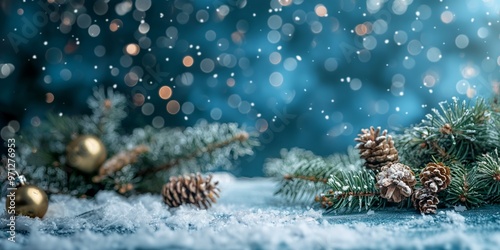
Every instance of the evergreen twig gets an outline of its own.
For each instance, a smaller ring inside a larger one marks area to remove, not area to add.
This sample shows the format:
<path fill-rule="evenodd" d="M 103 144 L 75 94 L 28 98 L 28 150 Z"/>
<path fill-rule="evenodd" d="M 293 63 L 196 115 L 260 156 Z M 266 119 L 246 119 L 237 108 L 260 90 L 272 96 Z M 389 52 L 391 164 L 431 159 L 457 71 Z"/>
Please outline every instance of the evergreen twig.
<path fill-rule="evenodd" d="M 483 187 L 482 192 L 486 199 L 492 202 L 500 202 L 500 159 L 497 148 L 492 152 L 484 155 L 478 159 L 476 177 L 478 186 Z"/>

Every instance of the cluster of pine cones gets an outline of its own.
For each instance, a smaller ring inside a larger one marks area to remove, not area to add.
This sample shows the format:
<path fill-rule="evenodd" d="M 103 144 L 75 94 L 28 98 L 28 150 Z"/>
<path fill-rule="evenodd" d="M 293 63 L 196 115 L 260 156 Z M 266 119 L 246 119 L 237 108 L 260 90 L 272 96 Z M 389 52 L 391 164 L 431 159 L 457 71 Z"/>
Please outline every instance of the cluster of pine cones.
<path fill-rule="evenodd" d="M 365 167 L 375 172 L 377 180 L 376 186 L 380 189 L 380 196 L 391 202 L 399 203 L 410 196 L 415 208 L 421 213 L 428 214 L 436 212 L 439 201 L 437 193 L 447 188 L 451 181 L 450 169 L 441 163 L 429 163 L 422 171 L 419 176 L 422 187 L 415 189 L 417 182 L 415 175 L 410 167 L 399 162 L 398 152 L 390 135 L 388 135 L 386 130 L 381 132 L 381 128 L 370 127 L 370 129 L 363 129 L 355 140 L 359 143 L 355 146 L 360 152 L 360 157 L 365 159 Z"/>

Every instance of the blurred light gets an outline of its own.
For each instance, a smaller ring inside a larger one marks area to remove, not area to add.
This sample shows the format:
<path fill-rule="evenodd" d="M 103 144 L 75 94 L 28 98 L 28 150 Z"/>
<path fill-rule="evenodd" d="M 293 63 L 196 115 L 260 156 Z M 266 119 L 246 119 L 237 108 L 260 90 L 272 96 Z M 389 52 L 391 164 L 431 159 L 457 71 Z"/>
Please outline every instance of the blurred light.
<path fill-rule="evenodd" d="M 99 26 L 95 24 L 91 25 L 88 29 L 88 33 L 91 37 L 95 37 L 99 36 L 101 30 Z"/>
<path fill-rule="evenodd" d="M 441 21 L 446 24 L 447 24 L 452 22 L 454 18 L 454 14 L 451 11 L 447 10 L 441 13 Z"/>
<path fill-rule="evenodd" d="M 278 87 L 282 85 L 284 79 L 283 78 L 282 74 L 279 72 L 274 72 L 270 74 L 269 80 L 270 84 L 275 87 Z"/>
<path fill-rule="evenodd" d="M 468 79 L 475 77 L 479 74 L 479 70 L 477 66 L 472 64 L 468 64 L 461 69 L 461 73 L 463 78 Z"/>
<path fill-rule="evenodd" d="M 72 76 L 72 72 L 70 70 L 66 69 L 62 69 L 60 72 L 60 76 L 62 80 L 67 81 L 69 81 L 70 80 Z"/>
<path fill-rule="evenodd" d="M 41 123 L 41 119 L 37 116 L 36 116 L 32 118 L 31 121 L 31 125 L 35 127 L 38 127 Z"/>
<path fill-rule="evenodd" d="M 411 40 L 407 45 L 407 49 L 410 55 L 416 56 L 416 55 L 420 54 L 423 48 L 423 47 L 422 43 L 418 40 Z"/>
<path fill-rule="evenodd" d="M 264 119 L 261 118 L 256 121 L 255 126 L 258 132 L 259 131 L 261 133 L 266 131 L 268 128 L 268 122 Z"/>
<path fill-rule="evenodd" d="M 122 16 L 126 14 L 131 11 L 132 7 L 132 1 L 124 1 L 120 3 L 118 3 L 115 7 L 115 11 L 118 15 Z"/>
<path fill-rule="evenodd" d="M 110 23 L 109 28 L 112 32 L 116 32 L 117 30 L 123 26 L 123 22 L 119 19 L 115 19 Z"/>
<path fill-rule="evenodd" d="M 188 86 L 192 85 L 192 84 L 194 81 L 194 75 L 192 73 L 188 72 L 184 73 L 178 78 L 183 85 Z"/>
<path fill-rule="evenodd" d="M 127 86 L 132 87 L 136 85 L 138 83 L 139 79 L 138 75 L 134 72 L 128 72 L 124 77 L 124 81 Z"/>
<path fill-rule="evenodd" d="M 379 19 L 375 21 L 372 26 L 375 34 L 385 34 L 383 33 L 387 32 L 388 26 L 387 22 L 385 20 Z"/>
<path fill-rule="evenodd" d="M 237 44 L 241 44 L 243 41 L 243 34 L 237 31 L 236 31 L 231 34 L 231 39 L 233 42 L 233 43 Z"/>
<path fill-rule="evenodd" d="M 327 9 L 323 4 L 317 4 L 314 9 L 317 16 L 322 17 L 324 17 L 328 16 Z"/>
<path fill-rule="evenodd" d="M 94 54 L 98 57 L 103 57 L 105 55 L 106 51 L 105 47 L 101 45 L 99 45 L 95 47 L 94 50 Z"/>
<path fill-rule="evenodd" d="M 135 6 L 137 10 L 144 12 L 150 9 L 152 2 L 151 4 L 151 0 L 136 0 L 135 2 Z"/>
<path fill-rule="evenodd" d="M 394 36 L 394 41 L 395 41 L 397 45 L 401 45 L 406 43 L 408 38 L 408 36 L 406 32 L 402 30 L 397 30 L 399 31 L 395 31 Z"/>
<path fill-rule="evenodd" d="M 149 24 L 144 22 L 145 23 L 141 23 L 139 26 L 138 30 L 141 34 L 145 34 L 149 32 L 150 28 L 150 25 Z"/>
<path fill-rule="evenodd" d="M 316 34 L 320 33 L 322 31 L 323 27 L 322 23 L 318 21 L 315 21 L 311 23 L 311 31 Z"/>
<path fill-rule="evenodd" d="M 467 97 L 470 98 L 474 98 L 476 95 L 477 94 L 476 89 L 472 88 L 469 88 L 467 91 Z"/>
<path fill-rule="evenodd" d="M 274 30 L 279 29 L 282 25 L 282 20 L 280 16 L 278 15 L 273 15 L 269 17 L 267 21 L 267 24 L 269 28 Z"/>
<path fill-rule="evenodd" d="M 222 117 L 222 113 L 221 109 L 217 108 L 215 108 L 211 110 L 210 115 L 213 120 L 218 120 Z"/>
<path fill-rule="evenodd" d="M 227 86 L 232 87 L 236 86 L 235 85 L 235 79 L 233 78 L 228 78 L 226 81 Z"/>
<path fill-rule="evenodd" d="M 189 56 L 185 56 L 182 61 L 183 65 L 186 67 L 191 67 L 193 65 L 194 61 L 193 57 L 192 57 L 188 55 Z"/>
<path fill-rule="evenodd" d="M 153 127 L 158 128 L 162 128 L 164 125 L 164 119 L 160 116 L 156 116 L 152 121 L 152 123 Z"/>
<path fill-rule="evenodd" d="M 169 99 L 172 95 L 172 89 L 168 86 L 162 86 L 159 90 L 159 94 L 160 98 L 164 99 L 165 100 Z"/>
<path fill-rule="evenodd" d="M 216 32 L 212 30 L 209 30 L 205 32 L 205 39 L 208 41 L 214 41 L 216 38 Z"/>
<path fill-rule="evenodd" d="M 198 22 L 203 23 L 207 22 L 209 19 L 209 13 L 205 10 L 198 10 L 196 14 L 196 18 Z"/>
<path fill-rule="evenodd" d="M 172 115 L 174 115 L 178 113 L 180 109 L 180 105 L 178 101 L 174 100 L 172 100 L 168 102 L 166 108 L 168 113 Z"/>
<path fill-rule="evenodd" d="M 240 96 L 237 94 L 233 94 L 229 96 L 228 101 L 228 105 L 232 108 L 236 108 L 240 105 L 241 101 L 242 101 Z"/>
<path fill-rule="evenodd" d="M 140 93 L 137 93 L 133 95 L 133 102 L 135 106 L 142 106 L 144 104 L 145 100 L 145 99 L 144 95 Z"/>
<path fill-rule="evenodd" d="M 441 51 L 437 48 L 435 47 L 431 47 L 427 52 L 427 59 L 431 62 L 438 62 L 442 57 Z"/>
<path fill-rule="evenodd" d="M 278 2 L 283 6 L 288 6 L 292 4 L 293 2 L 293 0 L 279 0 Z"/>
<path fill-rule="evenodd" d="M 417 10 L 416 15 L 422 20 L 426 20 L 431 17 L 432 13 L 432 9 L 427 5 L 420 5 Z"/>
<path fill-rule="evenodd" d="M 154 105 L 150 103 L 146 103 L 143 105 L 142 106 L 141 110 L 144 115 L 148 116 L 152 114 L 153 114 L 154 110 Z"/>
<path fill-rule="evenodd" d="M 432 72 L 427 72 L 427 73 L 423 78 L 423 85 L 426 87 L 430 88 L 434 87 L 434 86 L 438 81 L 438 77 L 436 73 Z"/>
<path fill-rule="evenodd" d="M 478 29 L 477 34 L 479 38 L 484 39 L 489 35 L 489 32 L 487 28 L 483 27 L 482 27 Z"/>
<path fill-rule="evenodd" d="M 14 65 L 10 63 L 2 64 L 0 62 L 0 79 L 2 79 L 7 77 L 13 73 L 15 69 L 15 67 Z"/>
<path fill-rule="evenodd" d="M 372 24 L 370 22 L 366 22 L 362 24 L 358 24 L 355 28 L 355 32 L 358 36 L 362 36 L 371 33 L 372 29 Z"/>
<path fill-rule="evenodd" d="M 125 49 L 127 54 L 132 55 L 130 56 L 135 56 L 139 54 L 140 50 L 140 49 L 139 45 L 138 45 L 134 43 L 131 43 L 127 45 Z"/>
<path fill-rule="evenodd" d="M 470 85 L 468 81 L 463 79 L 459 81 L 458 81 L 456 85 L 456 89 L 459 94 L 467 94 L 467 92 L 470 87 Z"/>
<path fill-rule="evenodd" d="M 46 61 L 52 64 L 57 64 L 61 62 L 63 57 L 62 51 L 59 48 L 53 47 L 46 50 L 45 57 Z"/>
<path fill-rule="evenodd" d="M 208 58 L 206 58 L 202 60 L 200 64 L 200 69 L 205 73 L 209 73 L 213 71 L 215 67 L 215 64 L 213 60 Z"/>
<path fill-rule="evenodd" d="M 355 91 L 359 90 L 359 88 L 360 90 L 362 86 L 362 82 L 361 80 L 357 78 L 353 78 L 349 83 L 351 89 Z"/>
<path fill-rule="evenodd" d="M 286 59 L 285 60 L 283 64 L 283 68 L 284 66 L 285 70 L 289 71 L 293 71 L 295 70 L 297 66 L 297 62 L 294 58 L 290 57 Z M 500 56 L 499 58 L 499 63 L 500 61 Z"/>
<path fill-rule="evenodd" d="M 269 56 L 269 60 L 271 63 L 272 64 L 279 64 L 281 61 L 281 54 L 278 52 L 272 52 Z"/>
<path fill-rule="evenodd" d="M 48 103 L 52 103 L 54 100 L 54 96 L 53 94 L 49 92 L 50 93 L 46 93 L 46 102 Z"/>
<path fill-rule="evenodd" d="M 193 113 L 194 111 L 194 104 L 190 102 L 185 102 L 184 104 L 183 102 L 181 109 L 184 114 L 189 115 Z"/>
<path fill-rule="evenodd" d="M 363 40 L 363 47 L 369 50 L 371 50 L 375 49 L 377 45 L 377 41 L 375 37 L 370 35 L 371 36 L 364 37 Z"/>
<path fill-rule="evenodd" d="M 228 6 L 226 5 L 223 5 L 219 6 L 216 10 L 217 16 L 219 20 L 223 20 L 225 17 L 226 16 L 229 14 L 230 10 Z"/>
<path fill-rule="evenodd" d="M 87 14 L 84 13 L 79 15 L 76 21 L 77 25 L 81 28 L 84 29 L 88 28 L 91 24 L 92 22 L 91 17 Z"/>
<path fill-rule="evenodd" d="M 332 72 L 336 70 L 338 66 L 338 63 L 336 59 L 334 58 L 327 58 L 324 63 L 324 67 L 327 71 Z"/>
<path fill-rule="evenodd" d="M 281 36 L 280 32 L 279 32 L 275 30 L 271 30 L 268 34 L 267 37 L 268 41 L 273 44 L 275 44 L 279 42 L 281 38 Z"/>

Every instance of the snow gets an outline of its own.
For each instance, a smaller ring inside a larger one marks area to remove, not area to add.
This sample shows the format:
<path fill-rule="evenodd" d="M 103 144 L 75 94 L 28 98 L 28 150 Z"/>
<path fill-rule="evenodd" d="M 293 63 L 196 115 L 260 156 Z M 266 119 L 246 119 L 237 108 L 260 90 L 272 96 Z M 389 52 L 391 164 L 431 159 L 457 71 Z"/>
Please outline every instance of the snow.
<path fill-rule="evenodd" d="M 163 203 L 159 195 L 143 195 L 127 198 L 122 197 L 112 192 L 101 192 L 93 199 L 79 199 L 63 195 L 52 196 L 48 212 L 42 220 L 18 216 L 16 223 L 17 234 L 15 243 L 8 241 L 7 226 L 1 226 L 4 233 L 0 235 L 0 249 L 185 249 L 361 249 L 391 249 L 400 248 L 423 249 L 495 249 L 500 243 L 500 210 L 496 207 L 489 207 L 467 210 L 441 209 L 437 215 L 425 216 L 407 210 L 387 209 L 347 215 L 323 215 L 322 210 L 302 204 L 288 204 L 279 197 L 272 196 L 276 185 L 271 179 L 262 178 L 242 179 L 221 172 L 213 177 L 220 181 L 221 197 L 210 210 L 201 210 L 188 206 L 169 210 Z M 8 221 L 4 211 L 0 223 L 6 225 Z"/>

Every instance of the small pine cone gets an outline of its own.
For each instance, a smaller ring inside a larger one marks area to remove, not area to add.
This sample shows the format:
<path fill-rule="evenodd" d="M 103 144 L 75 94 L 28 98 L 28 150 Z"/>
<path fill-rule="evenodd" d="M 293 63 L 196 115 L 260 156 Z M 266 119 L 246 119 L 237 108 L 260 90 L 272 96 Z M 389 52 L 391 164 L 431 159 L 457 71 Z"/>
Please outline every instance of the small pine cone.
<path fill-rule="evenodd" d="M 412 199 L 414 207 L 421 213 L 426 214 L 436 214 L 437 206 L 439 202 L 437 195 L 428 189 L 426 188 L 420 188 L 422 189 L 417 189 L 412 196 Z"/>
<path fill-rule="evenodd" d="M 206 209 L 210 207 L 212 202 L 214 203 L 219 196 L 218 192 L 221 191 L 217 188 L 218 182 L 211 183 L 212 176 L 211 175 L 204 179 L 199 173 L 193 174 L 175 177 L 170 177 L 170 181 L 163 186 L 162 193 L 164 202 L 170 207 L 177 207 L 183 204 L 192 204 L 196 207 Z"/>
<path fill-rule="evenodd" d="M 399 160 L 398 152 L 394 146 L 394 143 L 391 136 L 387 134 L 387 130 L 381 132 L 381 128 L 374 129 L 374 127 L 370 127 L 370 129 L 362 129 L 362 134 L 358 134 L 358 138 L 354 139 L 359 143 L 355 146 L 360 152 L 360 157 L 366 160 L 364 166 L 376 172 L 380 171 L 383 166 L 398 162 Z"/>
<path fill-rule="evenodd" d="M 389 201 L 398 203 L 401 202 L 404 197 L 408 197 L 412 194 L 412 190 L 416 183 L 415 175 L 414 174 L 410 167 L 400 163 L 396 163 L 389 166 L 382 167 L 381 171 L 377 175 L 377 186 L 381 191 L 381 196 Z"/>
<path fill-rule="evenodd" d="M 442 163 L 429 163 L 425 167 L 420 174 L 420 180 L 423 186 L 433 193 L 439 192 L 447 188 L 451 181 L 451 177 L 450 168 L 446 166 Z"/>

